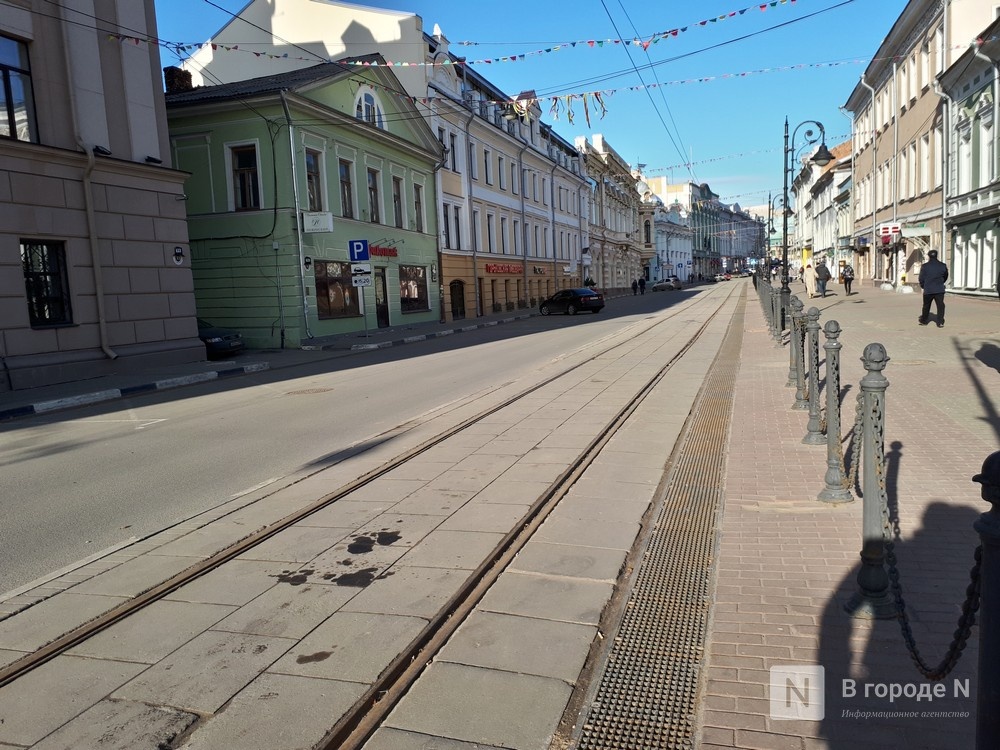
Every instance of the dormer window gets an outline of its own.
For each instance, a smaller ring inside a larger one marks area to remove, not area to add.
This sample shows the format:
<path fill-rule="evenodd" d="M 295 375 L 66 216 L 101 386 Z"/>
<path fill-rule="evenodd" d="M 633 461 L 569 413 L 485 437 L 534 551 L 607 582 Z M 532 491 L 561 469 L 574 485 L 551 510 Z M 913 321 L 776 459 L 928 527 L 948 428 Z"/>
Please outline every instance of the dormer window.
<path fill-rule="evenodd" d="M 358 120 L 362 120 L 379 129 L 385 129 L 383 110 L 381 105 L 373 90 L 369 88 L 362 88 L 359 92 L 356 100 L 355 109 L 355 115 Z"/>

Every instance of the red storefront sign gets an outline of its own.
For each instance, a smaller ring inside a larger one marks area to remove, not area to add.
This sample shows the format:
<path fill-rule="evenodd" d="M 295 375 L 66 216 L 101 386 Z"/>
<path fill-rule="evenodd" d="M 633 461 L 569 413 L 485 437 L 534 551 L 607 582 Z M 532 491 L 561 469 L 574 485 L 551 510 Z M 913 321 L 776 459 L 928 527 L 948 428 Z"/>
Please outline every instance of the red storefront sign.
<path fill-rule="evenodd" d="M 371 245 L 369 248 L 369 252 L 371 256 L 391 257 L 397 257 L 398 253 L 397 249 L 393 247 L 387 247 L 375 245 Z"/>
<path fill-rule="evenodd" d="M 519 264 L 497 263 L 485 263 L 485 270 L 487 273 L 510 274 L 519 274 L 523 272 L 523 266 Z"/>

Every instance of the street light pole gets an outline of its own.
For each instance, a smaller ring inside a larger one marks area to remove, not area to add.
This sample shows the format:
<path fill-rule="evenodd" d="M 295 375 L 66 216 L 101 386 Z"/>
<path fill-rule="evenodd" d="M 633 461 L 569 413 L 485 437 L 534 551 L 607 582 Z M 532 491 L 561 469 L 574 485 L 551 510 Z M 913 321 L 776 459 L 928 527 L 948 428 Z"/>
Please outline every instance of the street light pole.
<path fill-rule="evenodd" d="M 782 253 L 782 284 L 780 289 L 781 309 L 781 325 L 784 330 L 790 296 L 788 268 L 788 212 L 789 203 L 788 186 L 792 155 L 795 151 L 795 137 L 802 125 L 814 125 L 820 130 L 820 136 L 814 136 L 812 130 L 807 129 L 804 134 L 806 141 L 804 145 L 809 145 L 820 142 L 815 154 L 809 160 L 820 167 L 824 167 L 833 160 L 833 155 L 829 151 L 825 143 L 825 128 L 820 122 L 813 120 L 806 120 L 798 125 L 789 137 L 789 123 L 786 115 L 784 127 L 783 182 L 783 224 Z"/>

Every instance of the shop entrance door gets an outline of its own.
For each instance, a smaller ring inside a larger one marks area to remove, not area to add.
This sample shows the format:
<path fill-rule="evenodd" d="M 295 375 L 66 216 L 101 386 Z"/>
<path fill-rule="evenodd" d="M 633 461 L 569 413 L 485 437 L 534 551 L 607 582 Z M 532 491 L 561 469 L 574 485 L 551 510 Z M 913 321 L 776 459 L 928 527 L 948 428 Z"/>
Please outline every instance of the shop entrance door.
<path fill-rule="evenodd" d="M 386 282 L 385 267 L 374 268 L 375 304 L 378 328 L 384 328 L 390 326 L 388 303 L 386 289 Z"/>

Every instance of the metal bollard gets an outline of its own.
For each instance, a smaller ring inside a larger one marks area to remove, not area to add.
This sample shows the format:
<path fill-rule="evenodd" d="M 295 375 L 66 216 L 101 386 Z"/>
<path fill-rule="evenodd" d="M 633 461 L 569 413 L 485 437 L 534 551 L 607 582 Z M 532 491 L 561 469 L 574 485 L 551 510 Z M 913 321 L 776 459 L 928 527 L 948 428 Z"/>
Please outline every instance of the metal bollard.
<path fill-rule="evenodd" d="M 771 298 L 772 335 L 775 341 L 777 346 L 781 346 L 782 332 L 779 321 L 780 307 L 780 291 L 772 286 L 770 294 Z"/>
<path fill-rule="evenodd" d="M 822 431 L 820 396 L 819 334 L 820 329 L 819 320 L 821 313 L 817 307 L 811 307 L 807 314 L 808 320 L 806 324 L 808 352 L 809 373 L 808 378 L 808 405 L 809 415 L 807 425 L 807 431 L 801 443 L 809 445 L 821 445 L 825 443 L 826 439 Z"/>
<path fill-rule="evenodd" d="M 863 414 L 863 444 L 862 449 L 863 491 L 861 567 L 857 576 L 858 590 L 847 605 L 847 611 L 856 617 L 890 619 L 897 617 L 897 611 L 889 589 L 889 580 L 884 564 L 883 524 L 879 478 L 880 472 L 875 463 L 878 456 L 884 455 L 884 445 L 876 445 L 876 440 L 884 441 L 882 418 L 883 398 L 889 383 L 882 373 L 889 360 L 884 346 L 878 343 L 866 345 L 861 360 L 867 372 L 860 382 Z"/>
<path fill-rule="evenodd" d="M 794 315 L 794 309 L 797 302 L 800 309 L 802 304 L 795 295 L 790 298 L 790 304 L 791 308 L 788 313 L 789 335 L 789 369 L 786 387 L 794 387 L 796 384 L 796 347 L 793 345 L 796 337 L 796 319 Z"/>
<path fill-rule="evenodd" d="M 849 502 L 854 500 L 851 490 L 845 487 L 842 460 L 840 397 L 840 351 L 843 345 L 838 341 L 841 330 L 838 321 L 830 320 L 824 325 L 827 381 L 826 394 L 826 420 L 827 470 L 825 474 L 825 487 L 819 494 L 817 500 L 836 503 Z"/>
<path fill-rule="evenodd" d="M 1000 452 L 994 452 L 983 462 L 981 473 L 973 477 L 973 481 L 982 484 L 981 497 L 993 506 L 975 522 L 974 527 L 979 534 L 982 545 L 982 553 L 980 573 L 981 595 L 978 617 L 979 625 L 978 682 L 976 733 L 976 750 L 987 750 L 1000 747 L 1000 631 L 1000 522 Z"/>
<path fill-rule="evenodd" d="M 795 365 L 795 385 L 796 389 L 795 400 L 791 408 L 795 410 L 803 410 L 809 408 L 806 394 L 804 337 L 805 333 L 805 316 L 803 303 L 796 297 L 791 300 L 792 309 L 791 313 L 792 323 L 790 346 L 794 347 Z"/>

